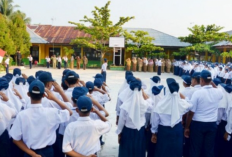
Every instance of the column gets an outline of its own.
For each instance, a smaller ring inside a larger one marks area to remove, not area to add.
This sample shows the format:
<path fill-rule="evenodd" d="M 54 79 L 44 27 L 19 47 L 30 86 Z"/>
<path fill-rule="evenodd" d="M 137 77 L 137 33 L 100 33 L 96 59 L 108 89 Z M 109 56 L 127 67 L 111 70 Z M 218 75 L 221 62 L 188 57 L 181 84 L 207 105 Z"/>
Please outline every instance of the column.
<path fill-rule="evenodd" d="M 223 63 L 224 65 L 226 61 L 226 57 L 224 56 L 223 56 Z M 223 52 L 226 52 L 226 48 L 223 48 Z"/>
<path fill-rule="evenodd" d="M 216 61 L 216 57 L 215 54 L 212 54 L 212 62 L 215 62 Z"/>

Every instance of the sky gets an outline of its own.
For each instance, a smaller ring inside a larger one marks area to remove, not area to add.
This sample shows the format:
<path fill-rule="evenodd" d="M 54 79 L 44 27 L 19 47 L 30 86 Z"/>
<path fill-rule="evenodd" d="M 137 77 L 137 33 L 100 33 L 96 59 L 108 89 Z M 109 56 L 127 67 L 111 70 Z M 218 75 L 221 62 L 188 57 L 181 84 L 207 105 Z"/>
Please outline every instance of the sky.
<path fill-rule="evenodd" d="M 157 30 L 177 37 L 182 36 L 186 36 L 190 33 L 187 28 L 196 25 L 203 25 L 214 24 L 225 27 L 222 31 L 227 31 L 232 30 L 232 18 L 231 14 L 232 0 L 111 0 L 110 11 L 111 9 L 111 20 L 115 23 L 118 21 L 120 16 L 134 16 L 135 18 L 124 25 L 123 27 L 142 28 L 152 28 Z M 20 10 L 26 13 L 32 20 L 31 24 L 47 24 L 61 26 L 73 26 L 67 21 L 78 22 L 86 15 L 92 17 L 91 11 L 94 10 L 94 6 L 102 7 L 106 4 L 108 0 L 14 0 L 14 4 L 20 5 Z"/>

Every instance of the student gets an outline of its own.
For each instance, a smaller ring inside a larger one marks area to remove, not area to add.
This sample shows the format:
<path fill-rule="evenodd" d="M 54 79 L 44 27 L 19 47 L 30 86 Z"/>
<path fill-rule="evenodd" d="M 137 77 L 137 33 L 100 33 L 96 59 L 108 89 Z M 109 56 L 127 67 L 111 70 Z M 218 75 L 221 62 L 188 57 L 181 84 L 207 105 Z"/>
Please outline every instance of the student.
<path fill-rule="evenodd" d="M 188 75 L 182 75 L 183 83 L 183 85 L 185 89 L 181 92 L 186 98 L 191 99 L 191 97 L 193 93 L 194 90 L 191 88 L 191 77 Z"/>
<path fill-rule="evenodd" d="M 72 71 L 68 71 L 65 75 L 64 78 L 65 82 L 68 87 L 68 88 L 65 92 L 65 93 L 68 97 L 71 102 L 72 93 L 74 88 L 75 87 L 77 86 L 77 81 L 78 83 L 79 76 L 76 72 Z"/>
<path fill-rule="evenodd" d="M 21 70 L 22 69 L 16 68 L 13 70 L 13 75 L 12 82 L 14 83 L 16 79 L 17 78 L 21 76 L 22 75 Z M 11 85 L 11 87 L 12 87 L 12 86 Z"/>
<path fill-rule="evenodd" d="M 7 79 L 8 83 L 11 84 L 12 84 L 12 82 L 13 74 L 9 73 L 8 73 L 4 76 L 2 77 L 6 79 Z"/>
<path fill-rule="evenodd" d="M 169 78 L 165 81 L 167 81 L 168 88 L 167 89 L 167 93 L 163 99 L 159 101 L 159 102 L 155 107 L 153 111 L 152 124 L 152 128 L 151 130 L 153 134 L 152 137 L 152 143 L 156 143 L 156 147 L 155 156 L 158 157 L 182 157 L 183 145 L 183 128 L 181 123 L 182 121 L 182 116 L 187 112 L 188 112 L 191 107 L 191 104 L 190 104 L 186 101 L 184 96 L 180 93 L 179 92 L 179 84 L 174 80 L 176 79 Z"/>
<path fill-rule="evenodd" d="M 232 85 L 220 84 L 223 95 L 223 99 L 220 101 L 218 111 L 218 118 L 217 122 L 218 126 L 216 138 L 215 147 L 215 157 L 230 157 L 232 153 L 231 149 L 230 149 L 232 145 L 232 141 L 227 137 L 231 134 L 232 127 L 231 126 L 232 121 L 231 116 L 231 99 Z"/>
<path fill-rule="evenodd" d="M 161 71 L 162 61 L 160 60 L 158 60 L 157 65 L 158 66 L 157 75 L 161 75 Z"/>
<path fill-rule="evenodd" d="M 213 157 L 214 155 L 214 148 L 215 138 L 217 130 L 217 126 L 216 122 L 217 122 L 218 107 L 219 103 L 223 96 L 220 89 L 214 88 L 211 84 L 211 74 L 208 70 L 204 70 L 201 72 L 200 79 L 200 83 L 202 87 L 201 90 L 198 90 L 194 92 L 190 101 L 193 106 L 189 113 L 188 114 L 184 133 L 186 138 L 190 138 L 190 151 L 189 156 L 192 157 L 199 157 L 201 154 L 206 157 Z"/>
<path fill-rule="evenodd" d="M 41 73 L 45 72 L 46 71 L 40 70 L 35 73 L 35 78 L 37 78 L 38 79 Z"/>
<path fill-rule="evenodd" d="M 198 72 L 194 72 L 191 77 L 191 86 L 194 87 L 194 91 L 195 91 L 201 88 L 200 81 L 200 74 L 202 73 Z"/>
<path fill-rule="evenodd" d="M 107 63 L 107 59 L 105 57 L 104 62 L 102 65 L 101 74 L 103 75 L 103 79 L 105 83 L 106 81 L 106 77 Z"/>
<path fill-rule="evenodd" d="M 29 66 L 31 70 L 32 67 L 33 57 L 30 55 L 27 57 L 29 60 Z"/>
<path fill-rule="evenodd" d="M 225 74 L 223 78 L 223 82 L 226 84 L 231 84 L 231 79 L 229 77 L 229 72 L 228 71 L 230 70 L 226 69 L 225 70 Z"/>
<path fill-rule="evenodd" d="M 80 116 L 76 122 L 73 122 L 68 125 L 65 131 L 63 143 L 63 152 L 69 156 L 81 156 L 96 157 L 96 153 L 100 150 L 99 139 L 100 136 L 110 131 L 111 127 L 111 125 L 109 121 L 96 110 L 92 107 L 92 103 L 91 99 L 85 96 L 82 96 L 78 98 L 77 103 L 77 110 Z M 91 120 L 89 116 L 92 109 L 100 118 L 102 120 Z"/>
<path fill-rule="evenodd" d="M 66 55 L 63 57 L 64 63 L 64 69 L 68 68 L 67 67 L 67 65 L 68 59 Z"/>
<path fill-rule="evenodd" d="M 18 78 L 17 78 L 15 82 L 14 89 L 16 89 L 24 99 L 26 101 L 30 100 L 29 99 L 28 95 L 27 97 L 27 92 L 26 91 L 28 90 L 28 86 L 26 86 L 26 79 L 25 79 L 21 77 L 20 77 Z"/>
<path fill-rule="evenodd" d="M 50 63 L 51 59 L 50 60 L 49 56 L 46 56 L 45 60 L 46 58 L 46 65 L 48 69 L 50 67 Z"/>
<path fill-rule="evenodd" d="M 9 56 L 5 56 L 7 57 L 5 61 L 6 74 L 9 73 L 9 63 L 10 59 Z"/>
<path fill-rule="evenodd" d="M 62 60 L 60 56 L 59 55 L 57 59 L 58 65 L 58 69 L 61 69 Z"/>
<path fill-rule="evenodd" d="M 145 146 L 146 141 L 145 132 L 145 111 L 146 113 L 149 106 L 147 102 L 145 101 L 144 94 L 143 90 L 141 89 L 142 85 L 141 81 L 135 79 L 135 80 L 131 81 L 130 84 L 130 90 L 132 91 L 129 96 L 129 98 L 125 101 L 123 103 L 120 107 L 121 110 L 120 113 L 117 131 L 115 132 L 118 134 L 119 150 L 119 157 L 145 157 L 146 151 L 146 144 Z"/>
<path fill-rule="evenodd" d="M 8 133 L 8 128 L 9 130 L 12 119 L 16 116 L 17 112 L 9 100 L 9 98 L 2 92 L 0 92 L 1 99 L 0 102 L 0 137 L 0 156 L 3 157 L 11 157 L 11 146 L 10 148 L 11 142 Z"/>
<path fill-rule="evenodd" d="M 104 80 L 104 78 L 102 74 L 97 74 L 93 77 L 96 79 L 96 78 L 100 78 L 102 80 L 103 84 L 102 89 L 108 93 L 110 93 L 110 89 Z"/>
<path fill-rule="evenodd" d="M 44 84 L 40 80 L 35 80 L 30 84 L 28 94 L 31 100 L 31 105 L 27 110 L 22 111 L 18 114 L 10 131 L 10 135 L 11 135 L 15 144 L 26 153 L 24 157 L 36 156 L 35 157 L 40 156 L 53 157 L 54 155 L 52 146 L 55 142 L 56 138 L 56 129 L 58 128 L 59 124 L 68 121 L 72 112 L 66 105 L 54 96 L 49 90 L 45 88 Z M 44 108 L 41 101 L 44 96 L 48 99 L 57 103 L 63 110 L 59 110 L 54 108 Z"/>
<path fill-rule="evenodd" d="M 29 76 L 27 79 L 28 87 L 35 79 L 35 77 L 33 76 Z"/>

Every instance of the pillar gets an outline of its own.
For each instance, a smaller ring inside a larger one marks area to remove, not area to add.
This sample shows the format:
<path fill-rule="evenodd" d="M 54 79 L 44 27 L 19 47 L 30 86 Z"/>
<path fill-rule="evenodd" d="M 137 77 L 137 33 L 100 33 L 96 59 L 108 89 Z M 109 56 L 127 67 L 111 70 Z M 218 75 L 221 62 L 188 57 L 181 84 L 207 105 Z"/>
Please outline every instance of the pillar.
<path fill-rule="evenodd" d="M 223 56 L 223 63 L 224 65 L 226 61 L 226 57 L 224 56 Z M 226 52 L 226 48 L 223 48 L 223 52 Z"/>
<path fill-rule="evenodd" d="M 215 62 L 216 61 L 216 57 L 215 54 L 212 54 L 212 62 Z"/>
<path fill-rule="evenodd" d="M 42 55 L 42 47 L 40 43 L 39 45 L 39 61 L 37 62 L 41 62 L 41 61 L 42 57 L 41 59 Z"/>
<path fill-rule="evenodd" d="M 170 50 L 168 50 L 167 54 L 167 58 L 170 59 Z"/>

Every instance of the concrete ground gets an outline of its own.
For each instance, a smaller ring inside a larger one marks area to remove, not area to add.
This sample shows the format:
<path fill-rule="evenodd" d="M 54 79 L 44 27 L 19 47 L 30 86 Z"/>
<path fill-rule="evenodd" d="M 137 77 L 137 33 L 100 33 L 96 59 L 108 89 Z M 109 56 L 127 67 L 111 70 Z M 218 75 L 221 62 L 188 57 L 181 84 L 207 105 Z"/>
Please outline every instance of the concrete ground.
<path fill-rule="evenodd" d="M 111 95 L 112 100 L 106 104 L 106 108 L 110 115 L 108 118 L 112 124 L 112 128 L 110 132 L 108 134 L 104 135 L 103 140 L 105 141 L 105 145 L 103 146 L 101 151 L 98 154 L 99 157 L 117 157 L 118 155 L 118 145 L 117 136 L 115 132 L 117 127 L 115 123 L 116 117 L 115 108 L 117 99 L 118 91 L 120 88 L 125 78 L 125 71 L 112 71 L 108 70 L 107 73 L 107 85 L 110 87 L 111 91 L 110 95 Z M 22 73 L 25 73 L 27 76 L 34 75 L 36 71 L 41 70 L 47 71 L 51 72 L 54 79 L 60 84 L 61 80 L 62 73 L 64 69 L 49 69 L 41 67 L 35 67 L 37 68 L 29 69 L 27 68 L 22 70 Z M 94 69 L 80 70 L 72 69 L 75 71 L 80 75 L 81 80 L 84 80 L 85 82 L 94 80 L 93 75 L 94 77 L 96 73 L 100 73 L 102 71 L 99 69 Z M 148 88 L 150 87 L 150 78 L 156 75 L 156 72 L 134 72 L 134 76 L 139 78 L 144 81 Z M 161 81 L 166 87 L 166 78 L 175 78 L 177 82 L 179 82 L 181 88 L 180 91 L 183 89 L 182 82 L 181 78 L 173 75 L 172 73 L 168 74 L 169 73 L 162 73 L 161 77 Z M 1 77 L 4 74 L 0 74 Z"/>

